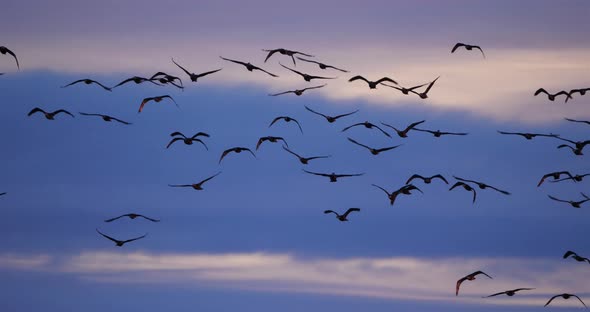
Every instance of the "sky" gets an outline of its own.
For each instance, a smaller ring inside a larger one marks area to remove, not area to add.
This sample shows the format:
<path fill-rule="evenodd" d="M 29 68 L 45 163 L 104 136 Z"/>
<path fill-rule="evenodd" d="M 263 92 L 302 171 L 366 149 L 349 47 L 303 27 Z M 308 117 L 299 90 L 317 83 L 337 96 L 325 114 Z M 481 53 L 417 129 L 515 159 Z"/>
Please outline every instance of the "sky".
<path fill-rule="evenodd" d="M 590 87 L 590 43 L 583 39 L 590 27 L 588 1 L 373 1 L 366 3 L 351 1 L 250 1 L 246 4 L 229 1 L 108 1 L 89 3 L 74 1 L 5 1 L 0 13 L 0 27 L 7 30 L 0 43 L 18 55 L 20 71 L 10 55 L 0 55 L 0 131 L 3 147 L 0 157 L 0 208 L 0 310 L 13 311 L 191 311 L 272 310 L 407 311 L 533 311 L 541 308 L 554 294 L 575 293 L 590 304 L 589 264 L 561 258 L 568 249 L 588 257 L 588 205 L 579 209 L 549 199 L 547 195 L 568 200 L 581 200 L 589 181 L 536 184 L 545 173 L 564 170 L 577 174 L 590 173 L 587 157 L 557 147 L 563 141 L 541 137 L 532 140 L 500 134 L 496 131 L 553 133 L 575 141 L 588 139 L 589 124 L 567 122 L 563 118 L 590 119 L 589 99 L 578 94 L 566 104 L 560 96 L 554 101 L 532 94 L 541 86 L 550 92 Z M 59 88 L 77 79 L 91 78 L 111 87 L 131 76 L 150 76 L 159 70 L 183 78 L 184 87 L 127 84 L 108 92 L 97 86 L 80 84 Z M 347 82 L 355 74 L 374 80 L 387 75 L 405 87 L 427 83 L 440 76 L 424 100 L 381 85 L 371 91 L 364 82 Z M 391 137 L 361 126 L 342 131 L 347 126 L 365 121 L 402 127 L 423 119 L 422 129 L 470 133 L 465 136 L 435 136 L 411 130 L 405 139 L 384 127 Z M 442 174 L 451 184 L 412 182 L 424 192 L 398 197 L 392 207 L 386 195 L 371 184 L 395 191 L 413 174 Z M 311 54 L 315 60 L 346 69 L 349 73 L 327 70 L 277 54 L 265 61 L 264 49 L 285 48 Z M 475 180 L 509 191 L 511 195 L 476 188 L 477 201 L 462 189 L 449 190 L 455 176 Z M 269 94 L 324 84 L 316 81 L 306 82 L 280 64 L 314 75 L 336 77 L 320 89 L 274 97 Z M 277 143 L 265 142 L 255 151 L 260 136 L 282 136 L 293 151 L 305 156 L 330 155 L 303 165 Z M 201 131 L 211 134 L 202 145 L 167 144 L 176 130 L 189 136 Z M 49 121 L 41 114 L 26 116 L 32 108 L 69 110 L 76 118 L 61 114 Z M 479 269 L 494 277 L 463 282 L 459 296 L 455 296 L 456 280 Z M 578 301 L 555 299 L 547 309 L 575 311 L 584 308 Z M 250 62 L 276 74 L 277 78 L 222 60 L 219 56 Z M 364 174 L 332 182 L 302 171 Z M 218 72 L 192 82 L 170 59 L 197 73 L 223 68 Z M 144 219 L 103 221 L 133 211 L 162 221 L 155 224 Z M 345 211 L 352 207 L 362 208 L 342 223 L 323 210 Z M 377 148 L 402 144 L 397 148 L 375 156 L 346 138 Z M 449 53 L 457 41 L 481 46 L 486 56 L 462 49 Z M 95 229 L 118 239 L 148 236 L 120 247 L 98 234 Z M 195 183 L 220 172 L 199 191 L 167 185 Z M 251 148 L 255 154 L 230 154 L 218 163 L 223 150 L 236 146 Z M 133 123 L 129 126 L 77 113 L 103 113 Z M 175 101 L 150 102 L 138 113 L 143 98 L 170 94 Z M 513 296 L 481 297 L 519 287 L 536 288 Z M 358 112 L 330 123 L 304 107 L 330 115 Z M 290 116 L 301 122 L 302 134 L 294 123 L 270 122 L 277 116 Z"/>

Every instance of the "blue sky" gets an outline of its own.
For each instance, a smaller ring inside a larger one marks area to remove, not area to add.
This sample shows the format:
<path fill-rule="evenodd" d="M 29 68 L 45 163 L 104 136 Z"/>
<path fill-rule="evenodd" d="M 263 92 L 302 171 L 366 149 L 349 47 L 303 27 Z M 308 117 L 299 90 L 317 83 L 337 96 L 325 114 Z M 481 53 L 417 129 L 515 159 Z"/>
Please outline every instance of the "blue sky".
<path fill-rule="evenodd" d="M 22 70 L 17 72 L 12 58 L 0 55 L 0 91 L 3 96 L 0 123 L 3 146 L 0 188 L 3 217 L 0 221 L 1 308 L 12 311 L 195 310 L 306 310 L 374 311 L 435 309 L 446 311 L 506 309 L 517 311 L 539 309 L 554 293 L 571 292 L 590 300 L 587 266 L 560 258 L 567 249 L 588 257 L 586 207 L 578 209 L 549 200 L 547 194 L 566 199 L 580 199 L 589 182 L 536 185 L 543 174 L 559 170 L 588 174 L 587 158 L 556 148 L 560 141 L 548 138 L 531 140 L 498 134 L 496 130 L 553 133 L 578 140 L 587 139 L 588 125 L 568 123 L 563 118 L 590 119 L 587 99 L 579 96 L 566 104 L 531 95 L 539 87 L 555 90 L 584 87 L 589 78 L 588 43 L 577 38 L 588 25 L 589 4 L 571 0 L 569 10 L 551 2 L 481 2 L 451 1 L 443 3 L 375 2 L 370 7 L 346 1 L 335 7 L 332 2 L 289 4 L 291 11 L 275 2 L 255 1 L 235 14 L 235 3 L 174 2 L 168 6 L 153 2 L 96 5 L 64 1 L 45 3 L 8 2 L 0 27 L 13 29 L 1 43 L 18 54 Z M 351 70 L 348 74 L 324 71 L 298 61 L 297 69 L 314 74 L 340 77 L 324 88 L 296 96 L 270 97 L 266 94 L 313 85 L 281 68 L 278 63 L 291 64 L 285 56 L 274 56 L 265 64 L 262 49 L 283 47 L 313 53 L 318 60 Z M 429 185 L 415 182 L 424 192 L 398 198 L 393 208 L 384 193 L 370 184 L 397 190 L 413 174 L 441 174 L 454 183 L 451 175 L 479 180 L 513 193 L 509 196 L 477 189 L 479 199 L 472 205 L 471 194 L 436 181 Z M 92 78 L 111 86 L 133 75 L 148 76 L 160 70 L 182 77 L 187 88 L 182 92 L 170 87 L 127 85 L 108 93 L 94 85 L 61 86 L 81 78 Z M 463 137 L 436 137 L 412 131 L 406 140 L 359 127 L 341 133 L 343 127 L 366 120 L 401 126 L 424 119 L 423 128 L 470 133 Z M 421 84 L 442 75 L 425 101 L 382 87 L 371 91 L 365 85 L 345 81 L 358 73 L 374 79 L 388 74 L 404 85 Z M 264 143 L 255 156 L 230 154 L 218 165 L 220 152 L 235 145 L 254 149 L 259 136 L 284 136 L 291 149 L 305 156 L 332 155 L 303 166 L 277 144 Z M 209 151 L 197 144 L 165 147 L 175 130 L 188 134 L 207 131 Z M 224 69 L 193 84 L 170 62 L 171 57 L 195 72 Z M 464 283 L 459 298 L 454 295 L 455 280 L 481 268 L 495 278 Z M 276 79 L 221 60 L 218 55 L 251 62 L 281 76 Z M 26 114 L 36 106 L 49 110 L 64 108 L 76 114 L 75 118 L 59 114 L 54 121 Z M 395 150 L 375 156 L 347 141 L 347 136 L 373 147 L 404 144 Z M 328 179 L 303 173 L 302 169 L 319 172 L 366 173 L 329 184 Z M 163 221 L 156 224 L 137 219 L 103 223 L 104 219 L 135 211 Z M 450 48 L 458 41 L 482 45 L 488 59 L 463 50 L 450 55 Z M 536 287 L 535 291 L 509 298 L 479 298 L 487 294 L 519 287 Z M 96 233 L 95 228 L 120 239 L 149 234 L 146 238 L 119 248 Z M 358 113 L 331 124 L 305 110 L 304 105 L 333 116 L 359 109 Z M 136 113 L 142 98 L 170 93 L 181 107 L 166 101 L 147 104 L 141 114 Z M 363 209 L 343 224 L 323 210 L 344 211 L 351 206 Z M 204 192 L 166 186 L 197 182 L 220 171 L 220 175 L 204 185 Z M 133 123 L 127 126 L 80 115 L 76 112 L 108 114 Z M 278 123 L 268 128 L 274 116 L 289 115 L 301 121 L 303 135 L 294 124 Z M 580 309 L 575 301 L 553 301 L 552 309 Z"/>

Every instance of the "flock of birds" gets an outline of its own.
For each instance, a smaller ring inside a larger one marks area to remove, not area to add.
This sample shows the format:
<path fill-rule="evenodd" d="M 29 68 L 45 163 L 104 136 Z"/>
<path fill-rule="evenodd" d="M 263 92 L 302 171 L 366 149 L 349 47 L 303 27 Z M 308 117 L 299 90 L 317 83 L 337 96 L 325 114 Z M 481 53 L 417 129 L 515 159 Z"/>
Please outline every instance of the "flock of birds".
<path fill-rule="evenodd" d="M 79 84 L 94 84 L 109 92 L 116 88 L 129 83 L 139 84 L 148 83 L 160 86 L 171 85 L 179 89 L 185 89 L 182 78 L 162 72 L 158 72 L 149 78 L 136 76 L 126 79 L 111 87 L 91 79 L 79 79 L 63 86 L 64 88 Z M 349 78 L 348 82 L 364 81 L 370 89 L 375 89 L 379 86 L 386 86 L 397 90 L 406 95 L 411 93 L 422 99 L 427 99 L 430 91 L 440 76 L 429 82 L 410 87 L 402 87 L 393 78 L 383 77 L 373 81 L 359 75 Z M 411 183 L 419 180 L 428 185 L 436 180 L 449 186 L 447 178 L 440 174 L 425 177 L 415 173 L 400 187 L 390 191 L 386 188 L 375 184 L 371 185 L 385 193 L 390 205 L 394 205 L 396 198 L 401 195 L 411 195 L 413 191 L 424 193 L 419 187 Z M 578 141 L 563 138 L 556 134 L 528 133 L 497 131 L 503 135 L 517 135 L 529 140 L 539 137 L 545 137 L 565 142 L 556 148 L 570 148 L 574 154 L 580 156 L 585 146 L 590 144 L 590 140 Z M 297 65 L 296 59 L 303 62 L 317 65 L 323 70 L 329 69 L 345 73 L 350 71 L 310 59 L 313 55 L 281 48 L 263 51 L 268 52 L 265 63 L 276 53 L 287 56 L 292 60 L 293 66 Z M 430 133 L 437 138 L 445 135 L 464 136 L 469 134 L 462 132 L 451 132 L 418 128 L 426 120 L 420 120 L 400 128 L 381 122 L 382 126 L 389 130 L 393 130 L 400 138 L 407 138 L 411 131 Z M 480 190 L 490 189 L 504 195 L 511 195 L 509 192 L 480 181 L 453 176 L 456 181 L 448 190 L 461 189 L 472 193 L 472 202 L 475 203 L 477 196 L 476 188 Z M 332 157 L 328 155 L 304 157 L 290 149 L 285 137 L 267 136 L 258 139 L 255 150 L 259 150 L 263 143 L 276 143 L 280 141 L 284 150 L 297 158 L 302 165 L 308 165 L 310 161 Z M 211 135 L 201 131 L 189 137 L 180 132 L 173 132 L 166 148 L 170 148 L 175 142 L 182 142 L 187 145 L 197 142 L 207 150 L 210 150 L 204 140 Z M 573 174 L 565 170 L 544 174 L 536 186 L 540 187 L 547 179 L 554 183 L 565 181 L 581 182 L 588 174 Z M 544 92 L 550 101 L 554 101 L 557 96 L 564 95 L 566 103 L 576 92 L 583 96 L 590 88 L 564 90 L 551 94 L 541 87 L 535 92 L 534 97 Z M 368 150 L 373 156 L 399 148 L 402 144 L 377 148 L 371 147 L 348 136 L 347 140 L 354 145 Z M 328 178 L 331 183 L 343 178 L 360 176 L 365 173 L 330 173 L 311 171 L 303 169 L 304 173 Z M 196 82 L 205 77 L 220 72 L 221 68 L 197 74 L 193 73 L 172 59 L 173 64 L 185 73 L 192 82 Z M 36 106 L 29 112 L 28 117 L 41 112 L 47 120 L 54 120 L 60 113 L 74 118 L 74 114 L 64 109 L 48 112 Z M 334 123 L 338 120 L 356 114 L 358 110 L 336 115 L 329 115 L 304 106 L 307 111 L 323 118 L 329 123 Z M 250 72 L 259 71 L 273 77 L 279 76 L 253 64 L 220 56 L 221 60 L 243 66 Z M 198 182 L 186 184 L 169 184 L 169 187 L 203 190 L 203 184 L 217 177 L 222 172 L 218 172 Z M 363 121 L 344 127 L 342 133 L 356 126 L 374 130 L 390 138 L 391 134 L 377 125 L 368 121 Z M 301 76 L 304 81 L 337 79 L 337 77 L 330 77 L 311 75 L 284 65 L 278 64 L 289 72 Z M 142 112 L 146 104 L 153 102 L 158 103 L 168 99 L 178 107 L 174 98 L 169 94 L 144 98 L 139 105 L 138 113 Z M 245 152 L 256 158 L 254 151 L 247 147 L 237 146 L 224 150 L 220 155 L 219 164 L 231 153 L 239 154 Z M 583 200 L 563 200 L 548 194 L 549 199 L 568 204 L 575 208 L 580 208 L 582 204 L 590 200 L 586 194 L 581 193 Z M 146 237 L 147 233 L 141 236 L 124 240 L 116 239 L 96 229 L 100 235 L 121 247 L 126 244 Z M 492 280 L 491 276 L 482 271 L 477 271 L 460 278 L 456 283 L 456 296 L 463 282 L 475 280 L 477 275 L 484 275 Z M 304 132 L 298 120 L 290 116 L 278 116 L 271 121 L 269 128 L 279 122 L 294 123 L 302 134 Z M 79 112 L 82 116 L 99 117 L 108 122 L 116 121 L 127 126 L 132 123 L 104 114 Z M 349 208 L 342 214 L 332 210 L 325 210 L 324 214 L 334 214 L 339 221 L 346 222 L 351 212 L 360 212 L 361 208 Z M 306 88 L 286 91 L 268 95 L 277 96 L 292 93 L 300 97 L 305 91 L 326 87 L 327 83 Z M 143 218 L 152 222 L 161 221 L 136 213 L 128 213 L 103 221 L 112 222 L 122 218 Z M 513 296 L 518 292 L 534 290 L 536 288 L 517 288 L 492 294 L 483 298 L 502 295 Z M 475 49 L 479 50 L 485 59 L 485 55 L 480 46 L 458 43 L 452 48 L 451 53 L 463 48 L 468 51 Z M 564 293 L 553 296 L 546 302 L 545 307 L 558 297 L 565 299 L 575 297 L 585 306 L 584 302 L 575 294 Z M 564 259 L 570 257 L 579 262 L 590 262 L 588 258 L 582 257 L 570 250 L 563 255 Z M 15 60 L 17 68 L 21 69 L 17 57 L 9 48 L 0 45 L 0 54 L 10 54 Z M 590 124 L 590 121 L 565 119 L 570 122 Z M 8 194 L 4 191 L 0 196 Z"/>

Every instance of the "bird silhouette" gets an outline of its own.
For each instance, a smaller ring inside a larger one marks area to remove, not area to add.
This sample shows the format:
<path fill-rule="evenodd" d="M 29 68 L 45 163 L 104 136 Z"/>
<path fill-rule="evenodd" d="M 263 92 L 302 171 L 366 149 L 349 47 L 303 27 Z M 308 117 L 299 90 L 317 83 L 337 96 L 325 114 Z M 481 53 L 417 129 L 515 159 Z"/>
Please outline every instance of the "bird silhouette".
<path fill-rule="evenodd" d="M 188 75 L 192 82 L 197 82 L 199 78 L 215 73 L 221 70 L 222 70 L 222 68 L 198 74 L 192 73 L 174 61 L 174 59 L 172 59 L 172 62 L 183 71 Z"/>
<path fill-rule="evenodd" d="M 195 190 L 203 190 L 202 185 L 206 182 L 214 178 L 220 174 L 222 172 L 219 172 L 197 183 L 190 184 L 172 185 L 169 184 L 170 187 L 191 187 Z"/>
<path fill-rule="evenodd" d="M 400 194 L 407 195 L 411 195 L 411 190 L 416 190 L 422 193 L 423 193 L 420 189 L 412 184 L 405 185 L 398 189 L 390 193 L 384 188 L 375 184 L 371 185 L 381 190 L 386 193 L 390 201 L 390 205 L 393 206 L 396 199 Z"/>
<path fill-rule="evenodd" d="M 414 127 L 420 124 L 425 122 L 425 120 L 421 120 L 423 121 L 420 121 L 412 123 L 405 128 L 404 130 L 400 130 L 393 126 L 385 123 L 381 122 L 381 124 L 394 130 L 395 130 L 399 137 L 403 138 L 407 138 L 407 134 L 410 130 L 414 129 Z"/>
<path fill-rule="evenodd" d="M 351 115 L 356 113 L 359 111 L 358 109 L 352 112 L 338 115 L 334 116 L 329 116 L 318 112 L 313 110 L 307 106 L 304 106 L 307 110 L 315 114 L 319 115 L 323 117 L 330 123 L 334 123 L 337 119 Z"/>
<path fill-rule="evenodd" d="M 157 72 L 149 79 L 152 81 L 157 81 L 163 84 L 170 84 L 180 89 L 184 89 L 184 87 L 181 78 L 176 76 L 170 75 L 164 72 Z M 179 84 L 176 84 L 175 81 L 179 81 Z"/>
<path fill-rule="evenodd" d="M 327 177 L 330 179 L 330 182 L 337 182 L 338 177 L 339 178 L 346 177 L 351 177 L 360 176 L 364 175 L 364 173 L 354 174 L 338 174 L 334 173 L 334 172 L 329 174 L 325 173 L 320 173 L 308 171 L 304 169 L 301 169 L 305 172 L 311 174 L 320 176 Z"/>
<path fill-rule="evenodd" d="M 280 137 L 270 136 L 265 136 L 267 137 L 263 137 L 259 138 L 259 139 L 256 146 L 256 150 L 258 150 L 262 143 L 266 141 L 273 143 L 275 143 L 279 141 L 282 141 L 288 148 L 288 145 L 284 138 Z"/>
<path fill-rule="evenodd" d="M 565 144 L 562 144 L 556 147 L 559 149 L 564 148 L 570 148 L 573 153 L 574 154 L 578 156 L 582 156 L 583 154 L 583 149 L 573 147 L 569 145 Z"/>
<path fill-rule="evenodd" d="M 469 191 L 473 193 L 473 198 L 472 202 L 474 203 L 476 199 L 476 191 L 469 185 L 463 182 L 457 182 L 448 190 L 450 191 L 457 187 L 462 187 L 467 191 Z"/>
<path fill-rule="evenodd" d="M 296 70 L 290 68 L 280 63 L 279 63 L 281 66 L 289 70 L 302 76 L 305 81 L 309 82 L 313 79 L 336 79 L 336 77 L 326 77 L 310 75 L 305 73 L 300 72 Z"/>
<path fill-rule="evenodd" d="M 127 122 L 122 120 L 108 115 L 91 113 L 87 113 L 79 112 L 80 115 L 87 116 L 94 116 L 101 117 L 104 121 L 109 122 L 113 121 L 113 120 L 126 125 L 131 125 L 131 123 Z"/>
<path fill-rule="evenodd" d="M 139 108 L 138 113 L 140 113 L 143 109 L 143 108 L 148 102 L 153 101 L 157 103 L 157 102 L 161 102 L 163 99 L 167 98 L 173 101 L 176 106 L 179 107 L 175 100 L 169 95 L 163 95 L 161 96 L 160 96 L 144 98 L 141 103 Z"/>
<path fill-rule="evenodd" d="M 555 201 L 567 203 L 569 203 L 572 207 L 577 208 L 581 208 L 581 205 L 586 202 L 590 200 L 590 198 L 583 193 L 580 194 L 585 198 L 585 199 L 578 201 L 569 200 L 565 200 L 559 199 L 553 196 L 549 195 L 547 196 L 551 199 Z"/>
<path fill-rule="evenodd" d="M 61 113 L 63 113 L 69 115 L 74 118 L 74 115 L 67 111 L 63 109 L 61 109 L 51 112 L 47 112 L 40 108 L 36 107 L 35 108 L 31 110 L 28 114 L 28 116 L 30 116 L 38 112 L 39 112 L 43 113 L 46 119 L 50 120 L 54 120 L 55 116 Z"/>
<path fill-rule="evenodd" d="M 479 188 L 483 190 L 489 188 L 501 193 L 505 195 L 510 195 L 511 193 L 497 188 L 489 185 L 485 183 L 476 181 L 453 176 L 456 179 L 463 182 L 467 182 L 476 184 Z"/>
<path fill-rule="evenodd" d="M 586 262 L 590 263 L 590 259 L 588 258 L 579 256 L 578 254 L 572 251 L 568 251 L 563 255 L 563 259 L 570 257 L 579 262 Z"/>
<path fill-rule="evenodd" d="M 556 138 L 560 136 L 557 134 L 548 134 L 530 133 L 510 132 L 499 131 L 498 129 L 498 133 L 505 135 L 518 135 L 523 137 L 528 140 L 531 140 L 536 137 L 552 137 Z"/>
<path fill-rule="evenodd" d="M 281 120 L 283 120 L 288 123 L 290 122 L 294 122 L 298 127 L 301 133 L 303 133 L 303 131 L 299 122 L 295 119 L 291 117 L 287 116 L 280 116 L 273 119 L 269 126 L 269 128 L 278 121 Z"/>
<path fill-rule="evenodd" d="M 437 179 L 437 178 L 441 180 L 446 184 L 448 185 L 448 181 L 440 174 L 438 174 L 428 177 L 424 177 L 420 175 L 416 174 L 413 174 L 406 182 L 406 184 L 410 184 L 411 181 L 415 179 L 422 179 L 425 184 L 429 184 L 433 181 L 431 180 Z"/>
<path fill-rule="evenodd" d="M 472 51 L 470 50 L 475 49 L 481 50 L 480 51 L 485 60 L 485 55 L 483 51 L 480 46 L 467 44 L 463 43 L 456 43 L 454 47 L 452 48 L 451 53 L 454 53 L 458 48 L 463 47 L 468 51 Z"/>
<path fill-rule="evenodd" d="M 104 237 L 114 242 L 115 242 L 116 246 L 121 247 L 125 244 L 131 242 L 141 239 L 147 236 L 147 232 L 145 235 L 138 237 L 126 240 L 118 240 L 111 237 L 101 232 L 97 229 L 96 230 L 97 232 Z"/>
<path fill-rule="evenodd" d="M 587 145 L 590 144 L 590 140 L 579 141 L 575 141 L 557 136 L 558 137 L 554 137 L 554 138 L 574 144 L 575 148 L 581 150 Z"/>
<path fill-rule="evenodd" d="M 414 128 L 413 130 L 421 132 L 425 132 L 430 133 L 435 137 L 438 138 L 444 135 L 450 135 L 461 136 L 468 135 L 468 133 L 456 132 L 446 132 L 438 130 L 435 131 L 426 129 Z"/>
<path fill-rule="evenodd" d="M 191 137 L 187 137 L 183 134 L 180 132 L 174 132 L 169 136 L 173 137 L 175 136 L 179 136 L 172 139 L 171 140 L 166 147 L 167 148 L 168 148 L 174 143 L 178 141 L 182 140 L 185 145 L 192 145 L 194 141 L 195 142 L 199 142 L 200 143 L 208 150 L 208 149 L 207 145 L 201 140 L 197 137 L 202 136 L 209 137 L 209 134 L 202 132 L 200 132 L 196 134 Z"/>
<path fill-rule="evenodd" d="M 567 118 L 563 118 L 567 121 L 578 123 L 584 123 L 590 125 L 590 121 L 582 120 L 578 120 Z"/>
<path fill-rule="evenodd" d="M 269 94 L 269 96 L 277 96 L 290 93 L 294 93 L 295 95 L 300 96 L 307 90 L 314 89 L 322 88 L 326 86 L 326 84 L 318 86 L 304 88 L 302 89 L 291 90 L 278 93 L 274 94 Z"/>
<path fill-rule="evenodd" d="M 403 144 L 388 147 L 376 149 L 360 143 L 350 138 L 348 138 L 349 141 L 355 144 L 363 147 L 367 149 L 371 152 L 372 155 L 377 155 L 383 152 L 394 149 L 402 145 Z"/>
<path fill-rule="evenodd" d="M 402 87 L 401 86 L 399 87 L 386 84 L 383 83 L 383 85 L 387 86 L 394 89 L 399 90 L 402 94 L 407 95 L 414 90 L 422 87 L 428 84 L 428 83 L 408 88 Z"/>
<path fill-rule="evenodd" d="M 111 88 L 112 89 L 116 88 L 125 84 L 132 82 L 136 84 L 140 84 L 145 82 L 149 82 L 153 84 L 158 86 L 162 86 L 162 85 L 157 83 L 154 81 L 147 78 L 136 76 L 129 78 L 122 81 L 116 85 Z"/>
<path fill-rule="evenodd" d="M 219 160 L 219 162 L 220 164 L 223 159 L 223 158 L 231 152 L 238 153 L 238 154 L 244 151 L 248 151 L 250 153 L 256 158 L 255 154 L 248 148 L 242 147 L 234 147 L 229 149 L 228 149 L 223 152 Z"/>
<path fill-rule="evenodd" d="M 539 88 L 539 89 L 535 91 L 534 96 L 536 96 L 542 93 L 546 94 L 548 98 L 550 101 L 554 101 L 557 96 L 562 95 L 562 94 L 566 96 L 566 101 L 571 98 L 572 98 L 570 94 L 569 93 L 565 91 L 561 91 L 554 94 L 552 94 L 547 91 L 543 88 Z"/>
<path fill-rule="evenodd" d="M 220 56 L 221 59 L 228 61 L 245 66 L 247 70 L 251 72 L 254 70 L 258 70 L 268 74 L 269 75 L 273 77 L 278 77 L 278 76 L 267 71 L 261 68 L 251 64 L 252 63 L 247 63 L 235 60 L 225 58 Z"/>
<path fill-rule="evenodd" d="M 125 214 L 117 217 L 105 220 L 104 222 L 111 222 L 124 217 L 127 217 L 133 220 L 139 217 L 140 217 L 153 222 L 160 222 L 160 220 L 150 218 L 140 214 L 132 213 L 128 213 L 130 214 Z"/>
<path fill-rule="evenodd" d="M 428 93 L 433 86 L 440 77 L 439 75 L 438 77 L 428 84 L 428 85 L 424 92 L 418 92 L 411 90 L 410 92 L 415 94 L 419 96 L 422 99 L 427 99 L 428 97 Z"/>
<path fill-rule="evenodd" d="M 372 129 L 374 128 L 378 130 L 388 137 L 392 137 L 389 134 L 379 127 L 367 121 L 363 122 L 354 124 L 350 126 L 344 128 L 342 131 L 343 132 L 353 127 L 359 126 L 363 126 L 368 129 Z"/>
<path fill-rule="evenodd" d="M 476 276 L 482 274 L 486 276 L 491 279 L 492 279 L 492 277 L 482 271 L 476 271 L 463 277 L 456 282 L 456 296 L 458 296 L 460 285 L 465 281 L 472 281 L 476 279 Z"/>
<path fill-rule="evenodd" d="M 342 69 L 329 65 L 317 61 L 306 59 L 301 57 L 297 57 L 297 59 L 298 59 L 305 62 L 313 63 L 319 65 L 319 68 L 322 69 L 327 69 L 331 68 L 342 72 L 348 73 L 349 71 Z"/>
<path fill-rule="evenodd" d="M 571 175 L 570 173 L 569 177 L 560 179 L 556 179 L 553 181 L 549 181 L 553 183 L 560 182 L 570 180 L 571 180 L 576 183 L 578 182 L 582 182 L 584 178 L 585 177 L 590 175 L 590 173 L 585 173 L 587 174 L 581 174 Z"/>
<path fill-rule="evenodd" d="M 91 79 L 80 79 L 63 86 L 60 88 L 65 88 L 79 83 L 83 83 L 88 85 L 90 84 L 94 84 L 98 85 L 107 91 L 112 91 L 112 89 L 108 87 L 107 87 L 99 82 Z"/>
<path fill-rule="evenodd" d="M 388 77 L 383 77 L 376 81 L 370 81 L 363 77 L 363 76 L 358 75 L 349 79 L 348 81 L 351 82 L 358 80 L 360 80 L 364 81 L 368 84 L 370 89 L 376 89 L 377 85 L 382 83 L 383 82 L 389 82 L 393 83 L 397 85 L 398 83 L 394 80 Z"/>
<path fill-rule="evenodd" d="M 6 195 L 8 193 L 6 192 L 2 192 L 1 194 L 0 192 L 0 196 Z"/>
<path fill-rule="evenodd" d="M 7 54 L 12 55 L 16 62 L 17 68 L 18 69 L 20 70 L 20 67 L 18 59 L 15 53 L 6 47 L 4 46 L 0 46 L 0 54 L 5 55 Z"/>
<path fill-rule="evenodd" d="M 288 50 L 283 48 L 280 48 L 276 49 L 263 49 L 263 51 L 268 52 L 267 57 L 266 57 L 264 62 L 266 63 L 267 60 L 274 54 L 278 52 L 279 53 L 283 55 L 286 55 L 291 57 L 294 65 L 296 66 L 296 62 L 294 56 L 294 55 L 298 54 L 309 57 L 315 57 L 312 55 L 308 54 L 297 51 Z"/>
<path fill-rule="evenodd" d="M 554 299 L 558 297 L 562 297 L 562 298 L 567 300 L 568 299 L 572 297 L 574 297 L 578 299 L 584 306 L 584 307 L 588 308 L 587 307 L 585 304 L 577 295 L 573 294 L 564 293 L 562 294 L 556 295 L 550 298 L 548 302 L 544 305 L 545 307 L 551 303 Z"/>
<path fill-rule="evenodd" d="M 319 156 L 307 157 L 303 157 L 294 152 L 288 148 L 284 146 L 283 145 L 283 149 L 298 158 L 301 164 L 307 165 L 310 160 L 316 159 L 327 158 L 332 157 L 330 156 Z"/>
<path fill-rule="evenodd" d="M 500 292 L 487 296 L 481 298 L 487 298 L 496 296 L 500 295 L 505 294 L 508 296 L 513 296 L 517 293 L 516 292 L 524 290 L 533 290 L 536 288 L 516 288 L 518 289 L 514 289 L 501 292 Z"/>
<path fill-rule="evenodd" d="M 582 96 L 584 96 L 588 90 L 589 92 L 590 90 L 590 88 L 583 88 L 581 89 L 573 89 L 568 92 L 568 95 L 570 96 L 566 97 L 565 103 L 566 102 L 569 100 L 567 99 L 573 99 L 572 95 L 576 93 L 578 93 Z"/>
<path fill-rule="evenodd" d="M 345 213 L 341 215 L 336 212 L 332 210 L 326 210 L 325 209 L 324 214 L 334 213 L 335 214 L 337 219 L 340 221 L 344 222 L 345 221 L 349 221 L 347 218 L 348 215 L 352 212 L 356 212 L 360 211 L 360 208 L 349 208 Z"/>
<path fill-rule="evenodd" d="M 553 178 L 554 180 L 558 180 L 562 175 L 566 175 L 570 177 L 572 177 L 572 175 L 567 171 L 560 171 L 556 172 L 553 172 L 545 174 L 538 183 L 537 186 L 538 187 L 548 178 Z"/>

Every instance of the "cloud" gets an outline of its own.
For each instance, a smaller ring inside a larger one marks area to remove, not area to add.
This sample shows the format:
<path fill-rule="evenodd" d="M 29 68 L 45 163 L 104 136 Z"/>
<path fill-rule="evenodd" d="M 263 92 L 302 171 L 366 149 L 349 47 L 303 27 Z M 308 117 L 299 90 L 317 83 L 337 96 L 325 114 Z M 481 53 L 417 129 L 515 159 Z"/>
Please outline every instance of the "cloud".
<path fill-rule="evenodd" d="M 21 255 L 8 253 L 6 254 L 0 254 L 0 269 L 9 269 L 30 270 L 44 269 L 51 262 L 52 258 L 51 256 L 45 254 L 35 255 Z"/>
<path fill-rule="evenodd" d="M 302 258 L 287 254 L 265 253 L 189 254 L 133 252 L 129 253 L 95 251 L 88 251 L 80 254 L 63 257 L 49 269 L 66 274 L 72 274 L 91 282 L 123 284 L 127 283 L 150 284 L 172 284 L 193 287 L 217 287 L 255 291 L 274 292 L 290 292 L 346 296 L 369 297 L 396 300 L 423 300 L 439 302 L 459 301 L 463 303 L 536 306 L 541 306 L 553 295 L 565 292 L 573 292 L 583 297 L 590 292 L 586 279 L 590 278 L 590 272 L 585 265 L 561 259 L 497 258 L 441 258 L 435 259 L 404 257 L 378 258 Z M 479 277 L 474 281 L 465 281 L 457 298 L 454 293 L 455 280 L 480 268 L 494 278 Z M 493 293 L 521 287 L 533 287 L 534 291 L 520 293 L 513 297 L 480 298 Z M 553 303 L 562 306 L 578 306 L 571 300 Z M 14 256 L 18 263 L 30 263 L 31 259 Z M 0 267 L 10 266 L 12 262 L 0 262 Z M 39 259 L 48 259 L 46 255 Z"/>

